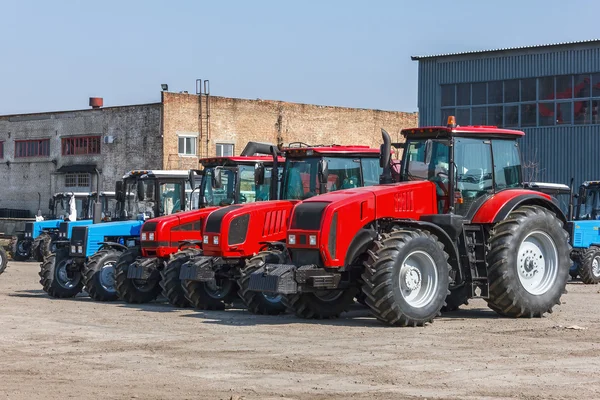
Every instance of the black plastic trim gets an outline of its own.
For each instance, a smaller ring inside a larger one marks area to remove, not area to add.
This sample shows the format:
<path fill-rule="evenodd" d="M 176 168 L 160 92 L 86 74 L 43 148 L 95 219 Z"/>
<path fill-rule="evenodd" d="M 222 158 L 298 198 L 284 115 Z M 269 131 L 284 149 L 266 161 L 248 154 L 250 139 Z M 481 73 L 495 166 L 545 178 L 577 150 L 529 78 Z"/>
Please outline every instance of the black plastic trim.
<path fill-rule="evenodd" d="M 205 232 L 216 233 L 220 233 L 221 227 L 221 223 L 224 217 L 228 212 L 233 211 L 243 206 L 239 205 L 232 205 L 230 206 L 226 206 L 212 212 L 208 217 L 206 223 L 206 228 Z"/>

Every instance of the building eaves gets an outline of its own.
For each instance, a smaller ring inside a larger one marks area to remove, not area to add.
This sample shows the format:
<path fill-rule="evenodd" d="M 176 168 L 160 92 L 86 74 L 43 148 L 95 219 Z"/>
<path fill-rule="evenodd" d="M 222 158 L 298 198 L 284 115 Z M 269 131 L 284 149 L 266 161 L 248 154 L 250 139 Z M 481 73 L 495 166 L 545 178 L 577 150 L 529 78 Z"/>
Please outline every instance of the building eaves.
<path fill-rule="evenodd" d="M 497 49 L 491 49 L 472 51 L 449 53 L 433 55 L 417 56 L 411 56 L 411 60 L 416 61 L 426 59 L 438 58 L 456 56 L 490 53 L 502 52 L 509 51 L 515 51 L 531 49 L 538 49 L 565 46 L 585 44 L 600 44 L 600 39 L 592 39 L 588 40 L 576 41 L 557 43 L 525 46 L 516 47 L 512 47 Z"/>

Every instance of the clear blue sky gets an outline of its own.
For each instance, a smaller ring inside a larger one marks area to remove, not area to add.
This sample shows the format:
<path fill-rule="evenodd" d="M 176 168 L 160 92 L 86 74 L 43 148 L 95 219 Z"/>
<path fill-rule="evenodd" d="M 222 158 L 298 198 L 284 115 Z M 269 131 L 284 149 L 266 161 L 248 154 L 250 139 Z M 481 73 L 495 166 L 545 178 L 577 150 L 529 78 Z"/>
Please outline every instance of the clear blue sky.
<path fill-rule="evenodd" d="M 86 108 L 89 96 L 104 97 L 106 106 L 155 102 L 160 100 L 160 83 L 167 83 L 171 91 L 194 91 L 196 78 L 210 79 L 212 94 L 235 97 L 271 99 L 320 104 L 408 111 L 416 111 L 417 65 L 409 56 L 590 39 L 600 37 L 600 0 L 559 1 L 549 0 L 459 1 L 328 1 L 324 0 L 236 1 L 139 1 L 135 0 L 57 1 L 0 0 L 0 52 L 0 114 Z"/>

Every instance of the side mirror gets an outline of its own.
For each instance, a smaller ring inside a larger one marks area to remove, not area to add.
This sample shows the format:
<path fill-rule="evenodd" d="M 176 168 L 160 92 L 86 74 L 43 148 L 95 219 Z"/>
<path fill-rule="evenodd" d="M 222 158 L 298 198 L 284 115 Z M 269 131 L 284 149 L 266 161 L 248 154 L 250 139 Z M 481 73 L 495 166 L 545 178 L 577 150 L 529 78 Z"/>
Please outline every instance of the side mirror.
<path fill-rule="evenodd" d="M 144 185 L 143 181 L 139 180 L 137 183 L 137 195 L 138 201 L 144 201 L 145 197 Z"/>
<path fill-rule="evenodd" d="M 328 179 L 329 172 L 328 169 L 328 164 L 327 160 L 323 159 L 322 158 L 319 162 L 319 171 L 318 171 L 320 183 L 325 184 L 327 183 Z"/>
<path fill-rule="evenodd" d="M 117 181 L 115 185 L 115 199 L 119 202 L 124 201 L 125 199 L 124 188 L 123 181 Z"/>
<path fill-rule="evenodd" d="M 192 190 L 196 189 L 195 182 L 196 184 L 196 177 L 199 176 L 203 176 L 204 174 L 204 170 L 199 170 L 191 169 L 190 171 L 189 169 L 188 177 L 189 183 Z"/>
<path fill-rule="evenodd" d="M 263 163 L 256 163 L 255 165 L 254 176 L 255 184 L 256 186 L 263 185 L 265 181 L 265 167 Z"/>
<path fill-rule="evenodd" d="M 212 187 L 216 189 L 220 189 L 222 186 L 222 167 L 215 167 L 213 171 L 212 182 Z"/>

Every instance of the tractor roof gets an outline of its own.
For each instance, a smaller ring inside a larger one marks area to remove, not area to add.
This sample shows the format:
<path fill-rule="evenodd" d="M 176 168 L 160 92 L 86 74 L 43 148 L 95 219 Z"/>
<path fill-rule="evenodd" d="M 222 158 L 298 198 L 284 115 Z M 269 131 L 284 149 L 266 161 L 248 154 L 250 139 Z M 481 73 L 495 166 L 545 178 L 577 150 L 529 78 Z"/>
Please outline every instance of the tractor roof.
<path fill-rule="evenodd" d="M 231 156 L 229 157 L 215 157 L 203 158 L 199 160 L 200 164 L 205 167 L 218 166 L 224 166 L 247 165 L 253 165 L 258 162 L 261 162 L 268 165 L 273 163 L 273 156 Z M 278 162 L 284 162 L 286 158 L 278 157 Z"/>
<path fill-rule="evenodd" d="M 600 186 L 600 181 L 585 181 L 582 185 L 582 186 L 587 187 L 593 187 Z"/>
<path fill-rule="evenodd" d="M 70 197 L 73 195 L 78 198 L 87 197 L 91 194 L 88 192 L 56 192 L 53 197 L 57 198 L 61 198 Z"/>
<path fill-rule="evenodd" d="M 288 157 L 299 157 L 320 156 L 333 155 L 331 156 L 358 155 L 379 157 L 380 149 L 359 145 L 344 146 L 338 145 L 332 145 L 328 146 L 300 147 L 293 147 L 283 148 L 282 151 Z"/>
<path fill-rule="evenodd" d="M 101 197 L 115 197 L 115 195 L 116 195 L 114 191 L 101 191 L 100 194 Z M 88 194 L 89 197 L 95 197 L 97 192 L 96 193 L 95 191 Z"/>
<path fill-rule="evenodd" d="M 132 170 L 124 175 L 123 179 L 134 177 L 155 178 L 181 178 L 188 179 L 188 170 Z"/>
<path fill-rule="evenodd" d="M 493 137 L 497 138 L 502 137 L 514 139 L 524 136 L 524 132 L 516 130 L 503 129 L 496 126 L 457 126 L 453 127 L 449 126 L 430 126 L 427 127 L 404 129 L 401 132 L 403 136 L 408 137 L 413 136 L 434 137 L 445 136 L 449 137 L 456 136 L 470 136 Z"/>

